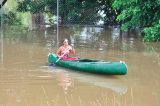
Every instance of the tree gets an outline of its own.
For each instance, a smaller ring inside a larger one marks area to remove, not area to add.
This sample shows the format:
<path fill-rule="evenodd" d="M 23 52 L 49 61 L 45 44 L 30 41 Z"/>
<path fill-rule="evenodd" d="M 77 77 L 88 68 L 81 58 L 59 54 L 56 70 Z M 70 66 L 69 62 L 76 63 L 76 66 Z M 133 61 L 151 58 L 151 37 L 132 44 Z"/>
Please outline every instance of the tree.
<path fill-rule="evenodd" d="M 160 0 L 131 0 L 127 2 L 126 0 L 115 0 L 113 4 L 114 9 L 121 11 L 117 18 L 118 21 L 122 21 L 122 29 L 127 31 L 129 29 L 136 29 L 134 28 L 138 27 L 142 29 L 141 31 L 144 32 L 145 41 L 155 41 L 160 40 L 160 34 L 159 30 L 160 22 Z"/>
<path fill-rule="evenodd" d="M 0 6 L 0 9 L 3 8 L 1 6 L 3 6 L 7 1 L 8 0 L 3 0 Z"/>
<path fill-rule="evenodd" d="M 85 24 L 93 24 L 103 18 L 103 19 L 107 25 L 113 24 L 117 23 L 116 19 L 117 13 L 117 11 L 113 10 L 112 5 L 113 0 L 59 0 L 59 13 L 61 20 L 62 23 L 64 23 L 68 22 L 74 24 L 72 23 Z M 29 11 L 32 13 L 44 12 L 48 12 L 53 14 L 56 15 L 56 4 L 57 0 L 24 0 L 20 2 L 19 3 L 17 11 L 25 12 Z M 105 13 L 106 15 L 104 18 L 98 13 L 101 12 L 104 11 L 104 15 Z"/>

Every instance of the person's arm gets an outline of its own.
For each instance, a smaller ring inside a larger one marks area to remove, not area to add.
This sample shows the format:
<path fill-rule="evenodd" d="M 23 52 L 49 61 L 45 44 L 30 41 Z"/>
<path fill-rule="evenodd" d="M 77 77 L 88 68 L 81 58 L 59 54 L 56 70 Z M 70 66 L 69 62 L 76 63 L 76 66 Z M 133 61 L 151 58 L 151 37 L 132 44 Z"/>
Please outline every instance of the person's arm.
<path fill-rule="evenodd" d="M 68 51 L 70 51 L 70 53 L 75 54 L 75 49 L 74 48 L 70 46 L 72 48 Z"/>

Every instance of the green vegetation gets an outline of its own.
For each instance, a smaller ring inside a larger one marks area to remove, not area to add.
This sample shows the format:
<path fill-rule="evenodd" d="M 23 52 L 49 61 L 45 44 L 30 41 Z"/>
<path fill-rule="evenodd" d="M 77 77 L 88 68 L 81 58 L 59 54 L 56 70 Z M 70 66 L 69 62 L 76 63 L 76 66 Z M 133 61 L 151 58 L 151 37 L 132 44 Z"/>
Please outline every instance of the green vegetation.
<path fill-rule="evenodd" d="M 144 37 L 144 41 L 150 42 L 151 41 L 160 41 L 160 0 L 128 0 L 130 1 L 122 0 L 59 0 L 59 12 L 61 23 L 62 24 L 68 23 L 75 24 L 85 24 L 89 25 L 90 24 L 94 24 L 100 20 L 103 20 L 106 26 L 111 25 L 117 25 L 117 24 L 121 26 L 122 30 L 126 31 L 131 30 L 135 30 L 133 29 L 139 28 L 141 32 Z M 49 14 L 50 20 L 53 14 L 54 15 L 56 16 L 57 0 L 23 0 L 18 2 L 17 11 L 22 12 L 29 12 L 33 14 L 38 13 L 42 13 Z M 9 16 L 13 14 L 8 14 L 8 16 L 6 16 L 9 20 L 16 21 L 9 17 Z M 53 23 L 52 19 L 49 21 Z M 16 16 L 12 17 L 16 19 Z M 5 22 L 12 23 L 8 21 L 7 21 Z"/>
<path fill-rule="evenodd" d="M 59 14 L 61 18 L 61 22 L 62 24 L 68 22 L 66 23 L 79 24 L 95 24 L 98 20 L 102 19 L 105 21 L 106 25 L 112 25 L 115 23 L 117 23 L 116 19 L 115 12 L 112 8 L 112 2 L 110 1 L 106 2 L 105 0 L 68 0 L 60 0 L 59 3 Z M 18 3 L 18 8 L 17 10 L 21 12 L 25 12 L 38 13 L 42 12 L 47 13 L 51 13 L 55 15 L 56 15 L 57 1 L 58 0 L 38 0 L 34 1 L 30 0 L 23 0 L 23 1 Z M 106 15 L 106 17 L 102 17 L 99 13 L 103 11 Z"/>
<path fill-rule="evenodd" d="M 7 1 L 8 0 L 2 0 L 4 1 L 1 0 L 2 4 L 1 2 L 0 8 L 1 10 L 2 6 L 4 6 Z"/>
<path fill-rule="evenodd" d="M 97 7 L 97 2 L 96 2 L 93 0 L 87 0 L 86 2 L 82 1 L 70 0 L 60 0 L 59 3 L 59 14 L 61 18 L 61 24 L 66 23 L 75 23 L 79 24 L 83 23 L 88 24 L 92 24 L 100 18 L 101 17 L 97 15 L 99 9 L 95 7 Z M 24 0 L 23 2 L 19 2 L 18 8 L 17 10 L 21 12 L 28 12 L 28 11 L 34 14 L 35 13 L 50 13 L 56 16 L 57 0 L 38 0 L 34 1 L 30 0 Z"/>
<path fill-rule="evenodd" d="M 1 18 L 3 23 L 3 24 L 16 25 L 21 25 L 21 20 L 17 18 L 17 17 L 16 13 L 9 11 L 9 12 L 2 15 L 2 19 L 1 17 L 0 15 L 0 20 L 1 22 Z"/>
<path fill-rule="evenodd" d="M 149 41 L 147 42 L 152 41 L 160 41 L 160 22 L 150 27 L 144 28 L 144 30 L 143 30 L 145 34 L 144 39 L 144 41 Z"/>
<path fill-rule="evenodd" d="M 127 2 L 126 0 L 115 0 L 113 4 L 114 9 L 116 9 L 120 11 L 120 13 L 117 18 L 118 21 L 121 21 L 123 30 L 134 29 L 137 27 L 141 28 L 142 32 L 144 32 L 144 41 L 159 41 L 160 39 L 160 0 L 131 0 Z"/>
<path fill-rule="evenodd" d="M 2 24 L 9 25 L 21 25 L 21 19 L 20 19 L 18 14 L 17 13 L 16 9 L 15 9 L 17 6 L 16 0 L 7 0 L 9 1 L 5 0 L 1 0 L 3 1 L 2 4 L 3 7 L 0 7 L 0 23 L 2 20 Z"/>

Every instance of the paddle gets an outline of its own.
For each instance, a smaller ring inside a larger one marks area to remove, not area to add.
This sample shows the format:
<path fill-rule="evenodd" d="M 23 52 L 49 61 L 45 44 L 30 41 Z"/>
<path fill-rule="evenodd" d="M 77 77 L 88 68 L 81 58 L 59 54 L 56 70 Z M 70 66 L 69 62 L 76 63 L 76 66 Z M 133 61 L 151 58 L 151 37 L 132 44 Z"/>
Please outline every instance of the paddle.
<path fill-rule="evenodd" d="M 56 63 L 61 59 L 65 56 L 63 55 L 67 55 L 66 54 L 70 48 L 68 48 L 61 57 L 57 59 L 55 63 Z"/>
<path fill-rule="evenodd" d="M 72 47 L 68 47 L 64 52 L 65 53 L 58 58 L 57 59 L 57 55 L 53 53 L 49 53 L 48 55 L 48 59 L 49 63 L 52 63 L 49 65 L 55 66 L 58 61 L 63 58 L 66 54 L 71 48 Z"/>

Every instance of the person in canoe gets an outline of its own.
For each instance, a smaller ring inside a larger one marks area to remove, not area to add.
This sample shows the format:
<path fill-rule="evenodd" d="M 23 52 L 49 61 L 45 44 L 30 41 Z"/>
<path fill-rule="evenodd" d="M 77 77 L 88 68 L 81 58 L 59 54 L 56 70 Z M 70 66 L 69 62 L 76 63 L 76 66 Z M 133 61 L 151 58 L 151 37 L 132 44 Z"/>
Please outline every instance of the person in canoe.
<path fill-rule="evenodd" d="M 62 43 L 63 43 L 62 46 L 61 45 L 57 51 L 57 53 L 56 53 L 59 58 L 63 60 L 78 60 L 78 58 L 76 57 L 72 57 L 68 56 L 71 54 L 75 54 L 75 49 L 70 45 L 69 44 L 69 43 L 68 39 L 65 38 Z"/>

